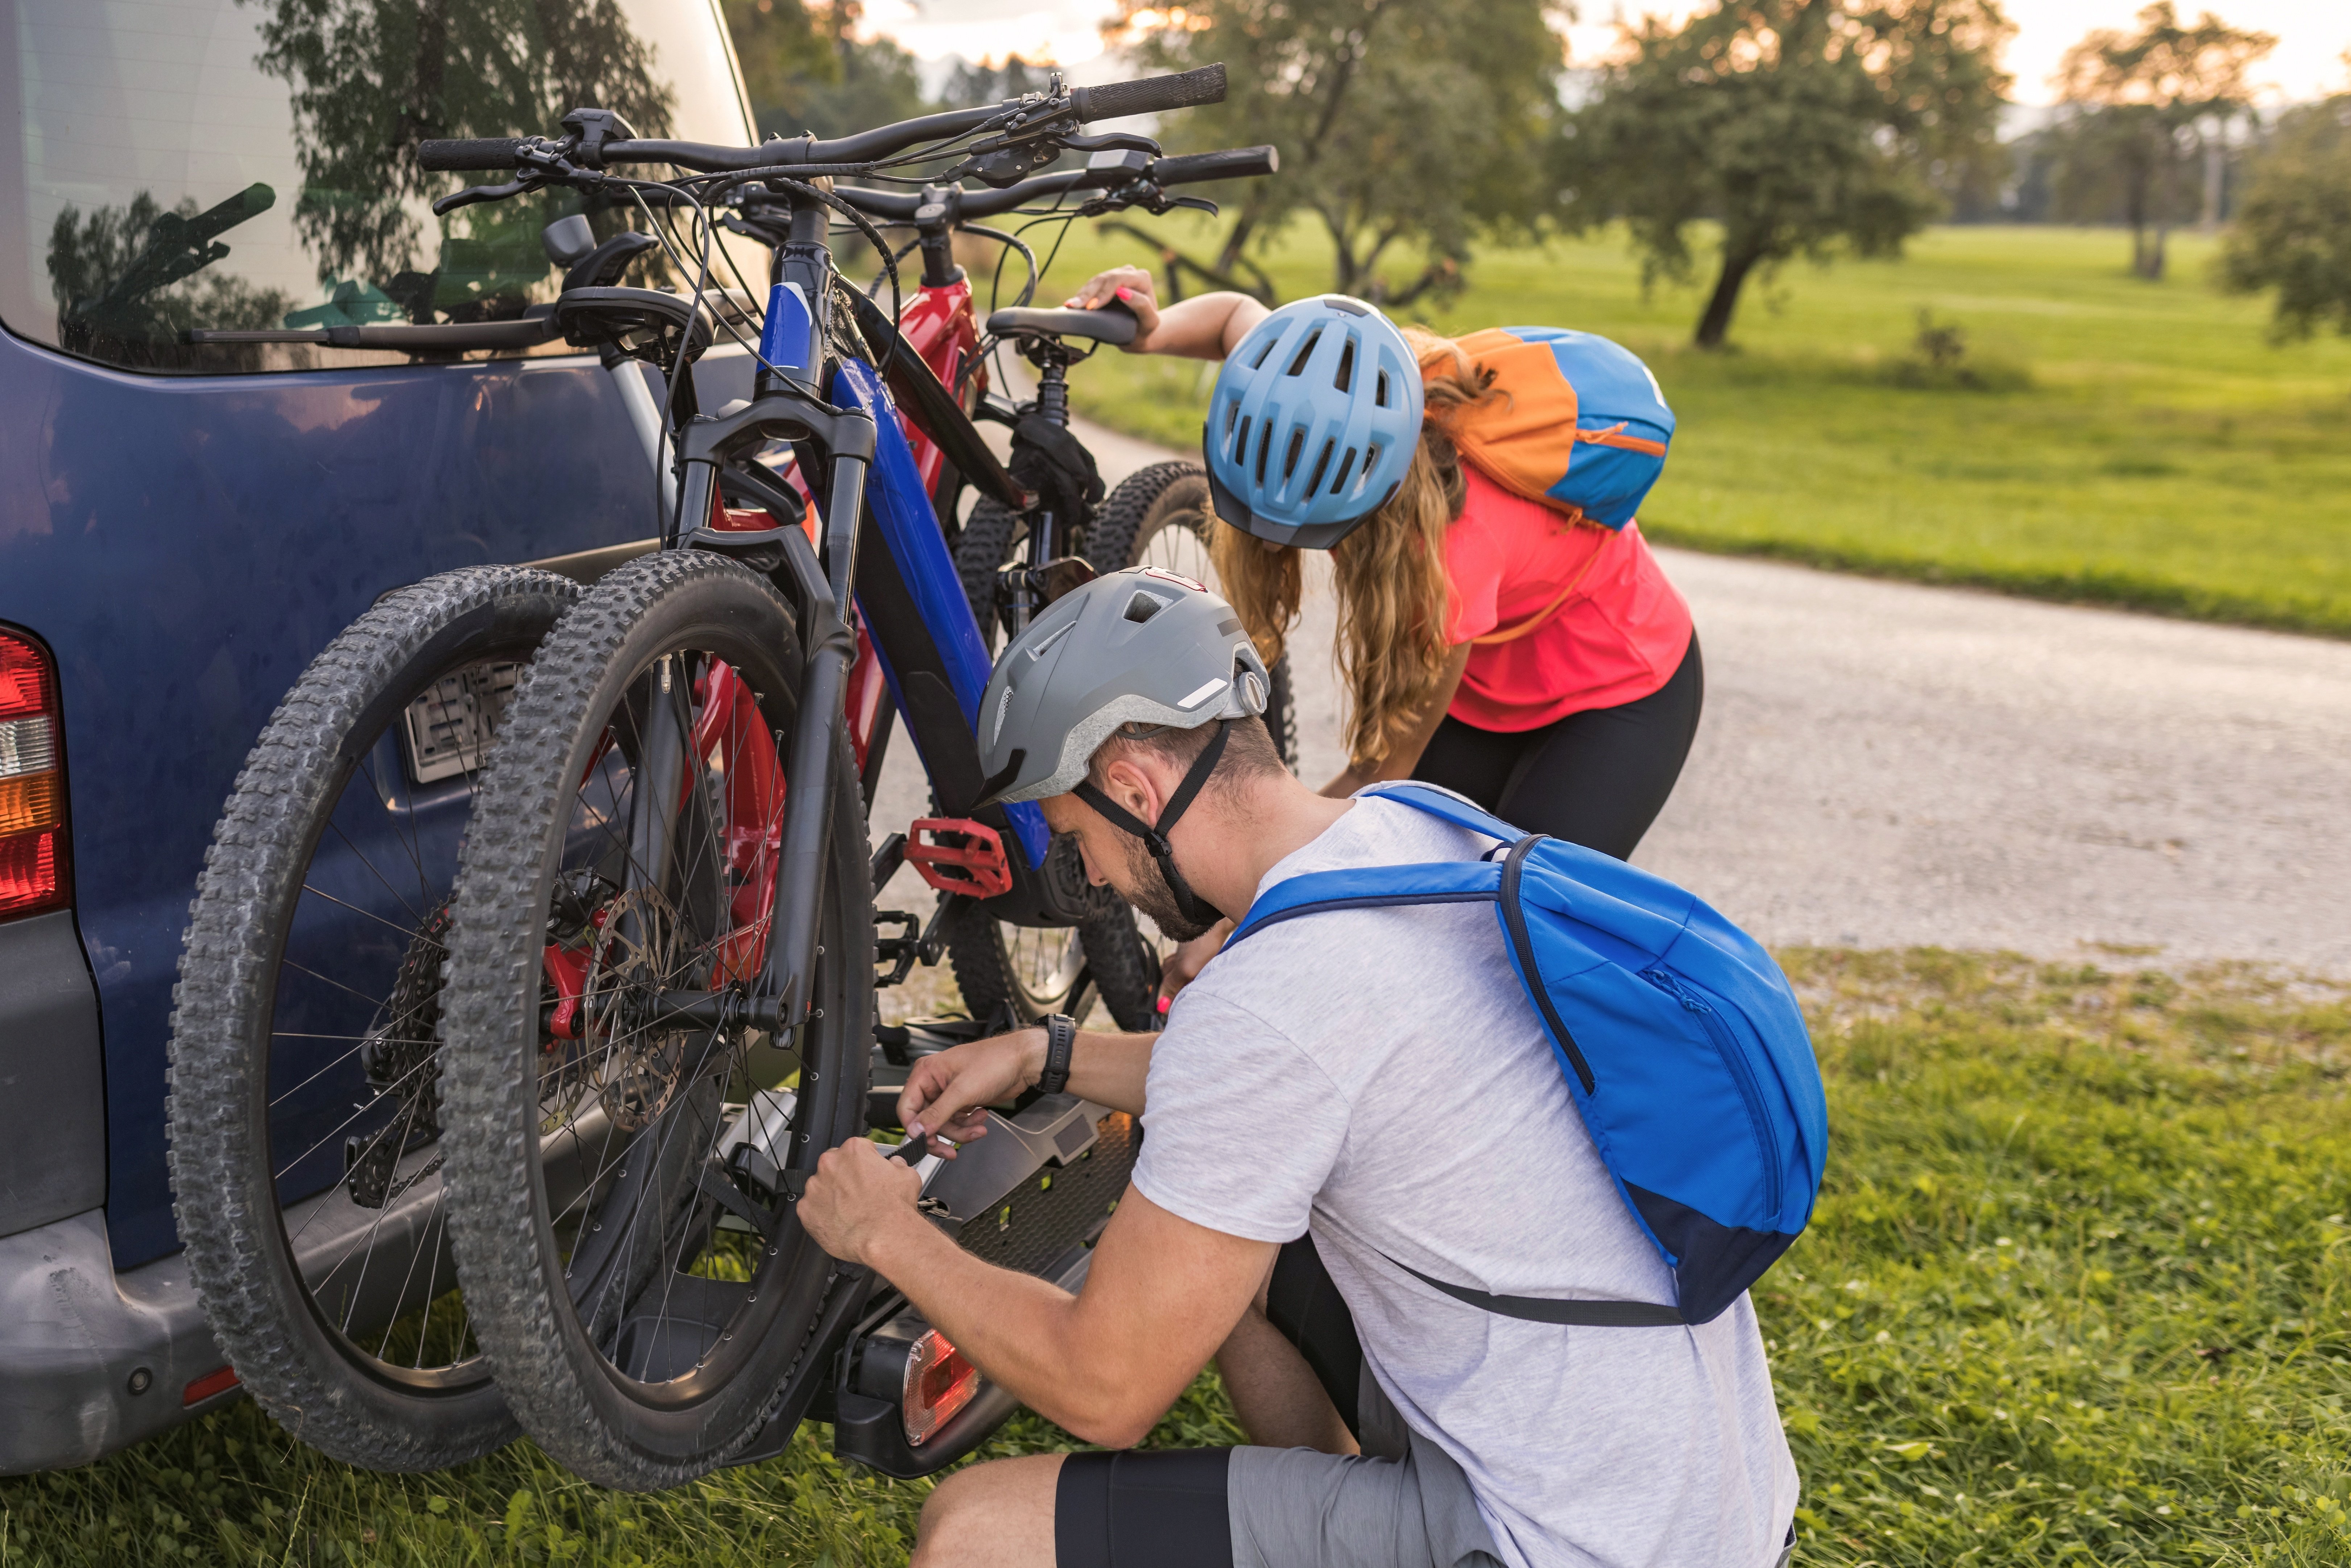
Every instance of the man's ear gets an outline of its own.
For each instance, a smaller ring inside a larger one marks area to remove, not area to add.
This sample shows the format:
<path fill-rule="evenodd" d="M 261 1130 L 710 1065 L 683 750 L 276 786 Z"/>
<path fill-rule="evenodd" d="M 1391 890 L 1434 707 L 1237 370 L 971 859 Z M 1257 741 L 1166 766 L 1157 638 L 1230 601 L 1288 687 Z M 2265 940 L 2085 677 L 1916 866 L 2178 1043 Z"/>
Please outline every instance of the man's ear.
<path fill-rule="evenodd" d="M 1132 752 L 1112 760 L 1102 768 L 1102 792 L 1114 802 L 1145 823 L 1155 822 L 1170 791 L 1163 789 L 1150 769 L 1138 762 Z"/>

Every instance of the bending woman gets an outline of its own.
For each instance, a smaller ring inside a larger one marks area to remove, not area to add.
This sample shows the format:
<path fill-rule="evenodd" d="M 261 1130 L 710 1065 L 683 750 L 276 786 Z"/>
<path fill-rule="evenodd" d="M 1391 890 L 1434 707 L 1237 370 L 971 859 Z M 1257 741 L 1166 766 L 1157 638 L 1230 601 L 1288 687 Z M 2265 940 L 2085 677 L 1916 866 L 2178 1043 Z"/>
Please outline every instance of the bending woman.
<path fill-rule="evenodd" d="M 1368 305 L 1333 295 L 1272 310 L 1239 293 L 1214 293 L 1158 308 L 1148 273 L 1124 267 L 1093 277 L 1070 303 L 1094 308 L 1117 298 L 1139 319 L 1133 351 L 1222 359 L 1205 454 L 1220 518 L 1212 552 L 1223 590 L 1270 662 L 1299 617 L 1302 547 L 1331 550 L 1338 612 L 1337 660 L 1350 699 L 1344 731 L 1348 765 L 1323 790 L 1343 796 L 1377 780 L 1412 778 L 1448 787 L 1515 825 L 1627 859 L 1669 796 L 1696 735 L 1704 686 L 1690 612 L 1632 520 L 1614 527 L 1533 489 L 1505 455 L 1551 443 L 1569 473 L 1608 473 L 1608 433 L 1544 428 L 1544 410 L 1517 405 L 1475 353 L 1426 331 L 1398 329 Z M 1246 408 L 1279 420 L 1289 443 L 1249 442 L 1238 418 Z M 1320 452 L 1325 429 L 1361 464 L 1337 475 Z M 1383 366 L 1403 385 L 1382 385 Z"/>

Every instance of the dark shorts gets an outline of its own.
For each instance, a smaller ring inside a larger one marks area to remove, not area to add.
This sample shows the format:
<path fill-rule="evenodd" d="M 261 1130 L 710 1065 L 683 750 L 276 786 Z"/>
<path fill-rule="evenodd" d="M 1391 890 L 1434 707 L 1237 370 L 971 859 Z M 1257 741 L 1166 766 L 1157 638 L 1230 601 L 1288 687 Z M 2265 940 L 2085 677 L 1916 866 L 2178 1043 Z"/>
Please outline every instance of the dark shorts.
<path fill-rule="evenodd" d="M 1408 1429 L 1364 1364 L 1353 1319 L 1308 1238 L 1283 1247 L 1268 1287 L 1267 1317 L 1300 1350 L 1364 1450 L 1360 1456 L 1334 1457 L 1304 1448 L 1091 1452 L 1068 1456 L 1060 1473 L 1056 1498 L 1055 1568 L 1502 1568 L 1466 1475 L 1445 1451 Z M 1776 1568 L 1787 1568 L 1792 1551 L 1792 1531 Z"/>

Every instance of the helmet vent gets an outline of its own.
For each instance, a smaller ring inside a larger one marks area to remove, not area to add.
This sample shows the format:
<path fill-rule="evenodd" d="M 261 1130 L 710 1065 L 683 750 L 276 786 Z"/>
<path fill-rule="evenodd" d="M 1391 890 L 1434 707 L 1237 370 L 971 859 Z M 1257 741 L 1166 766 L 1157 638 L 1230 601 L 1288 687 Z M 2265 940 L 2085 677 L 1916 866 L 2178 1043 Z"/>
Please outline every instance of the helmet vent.
<path fill-rule="evenodd" d="M 1364 473 L 1367 478 L 1378 464 L 1382 451 L 1378 444 L 1374 444 L 1365 447 L 1364 462 Z"/>
<path fill-rule="evenodd" d="M 1328 468 L 1335 447 L 1335 440 L 1325 439 L 1306 487 L 1305 494 L 1310 496 L 1316 493 Z"/>
<path fill-rule="evenodd" d="M 1375 403 L 1378 407 L 1386 408 L 1391 406 L 1391 396 L 1390 379 L 1385 370 L 1377 372 L 1375 386 Z"/>
<path fill-rule="evenodd" d="M 1131 622 L 1144 623 L 1152 619 L 1171 601 L 1148 592 L 1138 591 L 1131 598 L 1123 612 L 1123 619 Z"/>
<path fill-rule="evenodd" d="M 1357 455 L 1356 449 L 1350 447 L 1343 457 L 1338 473 L 1332 483 L 1331 494 L 1337 495 L 1343 493 L 1349 475 Z"/>
<path fill-rule="evenodd" d="M 1249 368 L 1253 370 L 1261 368 L 1273 350 L 1278 346 L 1279 339 L 1278 335 L 1269 335 L 1266 340 L 1251 361 Z"/>
<path fill-rule="evenodd" d="M 1350 389 L 1355 348 L 1355 341 L 1352 333 L 1343 347 L 1333 383 L 1335 390 L 1343 393 L 1347 392 Z"/>
<path fill-rule="evenodd" d="M 1322 331 L 1319 328 L 1308 336 L 1286 373 L 1294 377 L 1302 374 L 1312 353 L 1319 342 Z"/>
<path fill-rule="evenodd" d="M 1304 444 L 1306 434 L 1303 426 L 1294 427 L 1290 435 L 1280 476 L 1285 483 L 1294 477 Z M 1312 486 L 1310 482 L 1307 492 L 1311 493 Z"/>
<path fill-rule="evenodd" d="M 1251 420 L 1245 416 L 1240 419 L 1238 436 L 1231 449 L 1233 460 L 1237 463 L 1245 465 L 1248 461 L 1249 432 Z"/>
<path fill-rule="evenodd" d="M 1255 461 L 1255 482 L 1260 486 L 1265 483 L 1266 466 L 1270 446 L 1270 424 L 1260 425 Z"/>

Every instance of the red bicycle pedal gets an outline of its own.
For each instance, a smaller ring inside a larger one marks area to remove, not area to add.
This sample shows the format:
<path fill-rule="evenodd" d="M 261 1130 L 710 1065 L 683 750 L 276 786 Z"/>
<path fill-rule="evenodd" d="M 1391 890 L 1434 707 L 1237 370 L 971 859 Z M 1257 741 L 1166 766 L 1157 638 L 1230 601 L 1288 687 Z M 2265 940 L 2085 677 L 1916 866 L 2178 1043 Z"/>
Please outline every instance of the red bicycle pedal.
<path fill-rule="evenodd" d="M 1000 837 L 995 829 L 968 819 L 935 818 L 916 820 L 911 824 L 904 858 L 930 886 L 938 891 L 985 899 L 1010 891 L 1013 881 Z"/>

